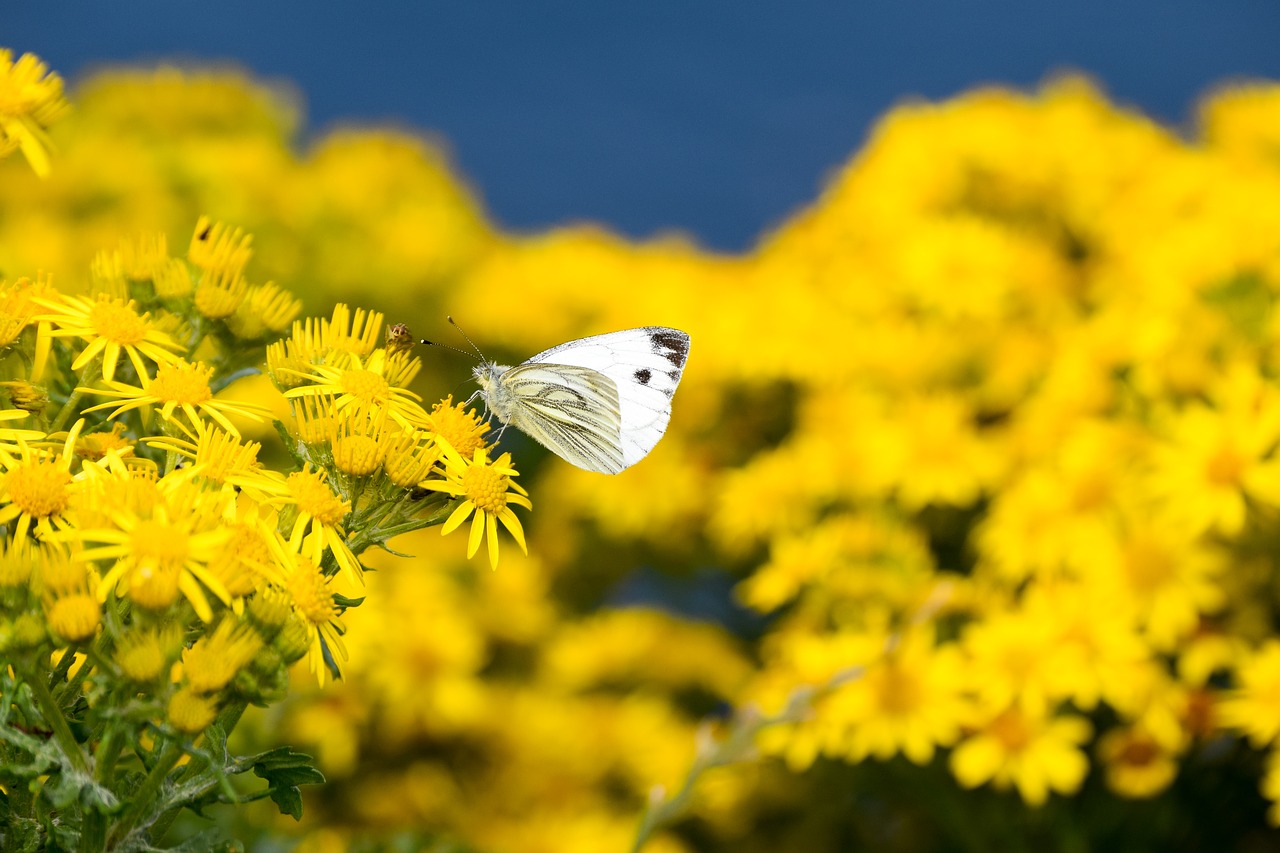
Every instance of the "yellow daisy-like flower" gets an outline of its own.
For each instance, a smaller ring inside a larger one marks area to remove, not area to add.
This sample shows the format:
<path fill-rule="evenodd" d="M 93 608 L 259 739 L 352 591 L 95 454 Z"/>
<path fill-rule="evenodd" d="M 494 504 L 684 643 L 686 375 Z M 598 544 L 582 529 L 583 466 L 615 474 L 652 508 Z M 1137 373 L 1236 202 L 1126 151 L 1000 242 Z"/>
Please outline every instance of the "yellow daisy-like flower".
<path fill-rule="evenodd" d="M 1087 720 L 1076 716 L 1055 717 L 1027 711 L 1021 704 L 1011 706 L 975 727 L 976 731 L 953 750 L 950 759 L 951 770 L 962 786 L 970 789 L 991 781 L 999 789 L 1015 786 L 1026 803 L 1033 806 L 1043 805 L 1051 792 L 1069 794 L 1077 791 L 1088 771 L 1088 760 L 1080 748 L 1091 736 L 1091 727 Z"/>
<path fill-rule="evenodd" d="M 121 271 L 129 279 L 140 281 L 154 280 L 169 264 L 167 237 L 163 232 L 143 233 L 133 238 L 123 239 L 117 249 Z"/>
<path fill-rule="evenodd" d="M 422 398 L 400 385 L 413 377 L 404 373 L 404 359 L 388 358 L 384 350 L 377 350 L 366 359 L 350 354 L 347 366 L 313 365 L 304 378 L 312 384 L 287 390 L 284 395 L 290 399 L 319 395 L 333 398 L 335 414 L 343 414 L 350 408 L 357 412 L 371 415 L 385 411 L 389 417 L 404 428 L 411 428 L 415 422 L 421 423 L 425 415 L 419 402 Z"/>
<path fill-rule="evenodd" d="M 99 598 L 104 600 L 114 588 L 144 610 L 160 611 L 174 604 L 180 594 L 186 598 L 203 621 L 212 621 L 213 613 L 205 592 L 206 588 L 227 605 L 232 597 L 220 579 L 207 566 L 219 556 L 232 531 L 223 524 L 226 496 L 218 492 L 204 491 L 185 480 L 167 489 L 159 488 L 155 502 L 137 502 L 129 499 L 126 476 L 106 475 L 94 481 L 99 488 L 95 495 L 96 514 L 109 522 L 99 527 L 70 531 L 64 538 L 103 544 L 76 552 L 79 560 L 115 560 L 99 588 Z"/>
<path fill-rule="evenodd" d="M 1177 750 L 1169 747 L 1140 725 L 1113 729 L 1104 734 L 1098 741 L 1098 753 L 1106 769 L 1107 784 L 1116 793 L 1134 799 L 1150 798 L 1165 790 L 1173 781 L 1178 772 Z"/>
<path fill-rule="evenodd" d="M 198 220 L 188 250 L 188 258 L 191 263 L 208 273 L 231 279 L 238 277 L 252 256 L 252 236 L 239 228 L 233 229 L 222 223 L 215 223 L 207 216 L 202 215 Z"/>
<path fill-rule="evenodd" d="M 1218 707 L 1219 719 L 1224 726 L 1242 731 L 1256 748 L 1275 743 L 1280 736 L 1280 641 L 1269 640 L 1237 667 L 1239 687 L 1227 694 Z"/>
<path fill-rule="evenodd" d="M 121 636 L 114 653 L 115 661 L 127 678 L 135 682 L 149 682 L 159 677 L 176 657 L 182 646 L 182 629 L 178 625 L 170 623 L 164 626 L 145 629 L 133 626 Z"/>
<path fill-rule="evenodd" d="M 356 582 L 363 585 L 363 568 L 346 543 L 342 523 L 352 508 L 333 491 L 324 472 L 311 469 L 308 462 L 303 471 L 291 473 L 269 502 L 293 513 L 288 540 L 292 548 L 301 550 L 317 565 L 321 563 L 324 551 L 329 549 L 340 569 Z"/>
<path fill-rule="evenodd" d="M 97 577 L 86 565 L 70 560 L 60 549 L 55 551 L 42 550 L 33 554 L 39 565 L 39 577 L 46 621 L 53 634 L 69 642 L 81 642 L 94 636 L 101 621 L 101 611 L 96 593 Z"/>
<path fill-rule="evenodd" d="M 354 314 L 348 305 L 340 303 L 335 306 L 331 319 L 309 318 L 304 322 L 295 322 L 293 336 L 305 349 L 318 352 L 338 352 L 365 358 L 372 354 L 377 346 L 384 318 L 383 313 L 359 308 L 355 309 Z"/>
<path fill-rule="evenodd" d="M 407 431 L 388 434 L 385 439 L 384 471 L 389 480 L 395 485 L 404 489 L 414 487 L 429 476 L 431 470 L 440 457 L 440 450 L 427 433 L 418 431 Z"/>
<path fill-rule="evenodd" d="M 181 455 L 192 463 L 184 469 L 188 476 L 199 477 L 216 484 L 226 490 L 246 493 L 256 501 L 265 502 L 269 496 L 280 493 L 284 479 L 279 473 L 264 466 L 257 460 L 262 444 L 252 441 L 245 441 L 237 435 L 201 423 L 196 425 L 196 439 L 192 441 L 173 436 L 159 437 L 147 440 L 148 445 Z"/>
<path fill-rule="evenodd" d="M 37 297 L 53 298 L 54 293 L 47 280 L 39 280 L 34 283 L 28 278 L 22 277 L 11 283 L 0 283 L 0 347 L 7 347 L 13 344 L 24 329 L 32 323 L 40 312 L 40 305 L 36 302 Z M 47 333 L 44 338 L 47 343 L 48 337 Z"/>
<path fill-rule="evenodd" d="M 293 612 L 302 629 L 307 649 L 309 668 L 323 687 L 329 672 L 330 662 L 340 678 L 343 664 L 347 659 L 347 653 L 341 638 L 346 629 L 339 617 L 339 609 L 334 600 L 330 585 L 332 579 L 323 574 L 318 565 L 297 548 L 275 535 L 270 541 L 278 564 L 289 567 L 282 590 L 292 604 Z"/>
<path fill-rule="evenodd" d="M 190 648 L 185 650 L 182 656 L 184 677 L 192 689 L 199 693 L 209 693 L 222 689 L 252 660 L 262 646 L 262 640 L 252 627 L 231 618 L 224 618 L 213 630 L 201 638 Z"/>
<path fill-rule="evenodd" d="M 15 453 L 0 443 L 0 463 L 6 471 L 0 484 L 0 524 L 7 525 L 17 520 L 13 532 L 14 541 L 19 544 L 29 542 L 34 528 L 36 538 L 50 537 L 58 530 L 68 526 L 65 516 L 71 500 L 73 476 L 70 472 L 76 441 L 84 422 L 80 419 L 67 435 L 61 452 L 56 454 L 35 450 L 24 441 L 19 441 Z"/>
<path fill-rule="evenodd" d="M 452 532 L 474 513 L 469 539 L 467 555 L 469 559 L 474 556 L 486 534 L 491 567 L 496 569 L 499 551 L 497 532 L 499 521 L 509 531 L 523 552 L 528 554 L 522 525 L 508 504 L 533 509 L 526 491 L 512 480 L 518 473 L 512 466 L 510 454 L 504 453 L 496 461 L 488 461 L 486 448 L 477 447 L 470 462 L 465 461 L 459 453 L 446 443 L 442 443 L 444 474 L 445 479 L 422 481 L 421 488 L 443 492 L 462 499 L 442 527 L 442 536 Z"/>
<path fill-rule="evenodd" d="M 122 351 L 128 356 L 138 376 L 148 376 L 142 356 L 159 365 L 170 364 L 181 360 L 175 353 L 184 347 L 154 325 L 149 313 L 138 315 L 134 301 L 103 298 L 94 300 L 62 294 L 59 298 L 38 297 L 36 301 L 51 311 L 35 318 L 52 323 L 54 327 L 50 334 L 55 337 L 79 337 L 88 343 L 72 364 L 72 370 L 79 370 L 99 356 L 103 358 L 102 377 L 112 381 Z"/>
<path fill-rule="evenodd" d="M 301 300 L 271 282 L 261 285 L 250 287 L 233 314 L 226 318 L 227 328 L 240 340 L 257 340 L 271 333 L 278 334 L 288 327 L 302 309 Z"/>
<path fill-rule="evenodd" d="M 47 176 L 50 170 L 48 150 L 51 146 L 44 130 L 66 110 L 68 104 L 63 97 L 63 84 L 61 79 L 33 54 L 23 54 L 15 63 L 11 49 L 0 49 L 0 157 L 20 147 L 33 170 L 41 177 Z"/>
<path fill-rule="evenodd" d="M 838 733 L 830 739 L 827 753 L 845 755 L 855 763 L 870 755 L 885 761 L 900 752 L 915 764 L 923 765 L 931 761 L 938 746 L 948 746 L 958 738 L 965 708 L 961 693 L 963 685 L 957 652 L 953 645 L 935 647 L 932 632 L 920 632 L 909 634 L 895 651 L 868 666 L 863 676 L 839 688 L 820 702 L 820 713 Z"/>
<path fill-rule="evenodd" d="M 430 413 L 424 421 L 423 426 L 437 438 L 445 442 L 464 458 L 471 458 L 477 449 L 487 446 L 483 435 L 491 429 L 489 423 L 472 410 L 468 410 L 463 403 L 454 404 L 451 394 L 443 400 L 433 406 Z"/>
<path fill-rule="evenodd" d="M 160 407 L 160 414 L 167 421 L 173 422 L 189 436 L 196 437 L 201 429 L 201 414 L 214 420 L 229 433 L 238 436 L 239 431 L 227 416 L 233 414 L 260 422 L 270 416 L 270 410 L 256 404 L 215 399 L 210 383 L 214 369 L 200 362 L 191 363 L 179 358 L 173 362 L 161 365 L 154 379 L 143 378 L 141 388 L 109 380 L 107 389 L 78 388 L 84 393 L 115 398 L 124 402 L 107 402 L 85 409 L 89 412 L 115 407 L 108 417 L 114 418 L 128 411 L 150 405 Z M 186 415 L 186 424 L 174 417 L 176 410 Z"/>
<path fill-rule="evenodd" d="M 201 732 L 213 722 L 217 715 L 218 697 L 203 695 L 190 686 L 183 686 L 170 697 L 167 710 L 167 715 L 171 724 L 178 730 L 187 734 L 195 734 Z"/>
<path fill-rule="evenodd" d="M 248 283 L 242 275 L 229 273 L 207 272 L 195 287 L 193 302 L 198 312 L 209 319 L 221 320 L 231 317 L 242 304 L 249 291 Z"/>

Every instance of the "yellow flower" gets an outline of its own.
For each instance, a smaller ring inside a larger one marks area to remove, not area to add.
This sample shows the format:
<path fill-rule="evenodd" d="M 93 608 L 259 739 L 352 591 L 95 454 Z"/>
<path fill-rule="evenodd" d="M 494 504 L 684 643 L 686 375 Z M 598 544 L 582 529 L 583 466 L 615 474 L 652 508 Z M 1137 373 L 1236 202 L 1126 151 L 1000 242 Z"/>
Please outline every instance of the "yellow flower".
<path fill-rule="evenodd" d="M 1261 499 L 1280 506 L 1280 462 L 1269 457 L 1280 438 L 1280 391 L 1259 375 L 1254 365 L 1234 365 L 1211 391 L 1215 407 L 1193 403 L 1170 419 L 1170 439 L 1156 456 L 1155 488 L 1167 498 L 1180 523 L 1195 532 L 1210 529 L 1229 535 L 1239 534 L 1246 520 L 1246 498 Z"/>
<path fill-rule="evenodd" d="M 114 655 L 115 661 L 127 678 L 138 683 L 153 681 L 166 671 L 166 667 L 175 659 L 182 644 L 181 627 L 171 623 L 169 625 L 153 628 L 132 627 L 123 634 L 118 643 Z"/>
<path fill-rule="evenodd" d="M 195 288 L 194 297 L 194 304 L 198 312 L 209 319 L 225 319 L 231 317 L 241 305 L 249 291 L 248 283 L 242 275 L 209 271 L 202 276 Z"/>
<path fill-rule="evenodd" d="M 470 462 L 466 462 L 452 447 L 443 443 L 444 480 L 425 480 L 420 484 L 423 489 L 443 492 L 462 499 L 441 528 L 443 536 L 449 534 L 474 513 L 469 537 L 467 557 L 473 557 L 487 533 L 488 549 L 491 567 L 496 569 L 499 551 L 497 534 L 499 522 L 506 527 L 523 552 L 527 554 L 523 530 L 519 520 L 511 510 L 509 504 L 532 508 L 525 490 L 510 479 L 519 474 L 512 466 L 510 455 L 505 453 L 492 462 L 488 461 L 486 448 L 477 447 Z"/>
<path fill-rule="evenodd" d="M 161 232 L 139 234 L 137 237 L 122 239 L 117 250 L 119 257 L 119 266 L 125 277 L 137 281 L 151 281 L 167 268 L 171 260 L 168 255 L 167 236 Z"/>
<path fill-rule="evenodd" d="M 182 657 L 184 678 L 193 690 L 199 693 L 209 693 L 222 689 L 252 660 L 262 646 L 262 640 L 251 626 L 229 618 L 223 618 L 213 630 L 195 642 L 193 646 L 184 651 Z"/>
<path fill-rule="evenodd" d="M 1240 663 L 1237 669 L 1238 688 L 1229 692 L 1217 708 L 1222 725 L 1243 731 L 1255 747 L 1264 747 L 1274 743 L 1280 735 L 1280 641 L 1272 639 L 1267 641 L 1253 654 Z"/>
<path fill-rule="evenodd" d="M 965 712 L 962 675 L 958 653 L 953 645 L 935 646 L 931 630 L 916 630 L 906 636 L 897 648 L 867 665 L 864 672 L 819 701 L 817 714 L 828 731 L 824 752 L 858 762 L 870 755 L 885 761 L 900 752 L 917 765 L 930 763 L 938 746 L 950 746 L 959 736 Z"/>
<path fill-rule="evenodd" d="M 300 549 L 317 565 L 321 563 L 324 551 L 329 550 L 340 569 L 354 582 L 363 585 L 363 568 L 346 543 L 343 521 L 351 509 L 350 503 L 341 499 L 330 486 L 323 471 L 312 471 L 309 462 L 301 472 L 295 472 L 289 475 L 270 500 L 273 505 L 285 508 L 285 523 L 289 530 L 288 542 L 294 550 Z"/>
<path fill-rule="evenodd" d="M 191 263 L 208 273 L 230 279 L 238 277 L 252 256 L 252 236 L 237 228 L 233 229 L 222 223 L 213 223 L 208 216 L 201 216 L 198 220 L 188 250 L 188 258 Z"/>
<path fill-rule="evenodd" d="M 1108 730 L 1098 741 L 1098 753 L 1105 767 L 1107 783 L 1112 790 L 1123 796 L 1137 799 L 1153 797 L 1163 791 L 1172 783 L 1178 772 L 1177 751 L 1170 748 L 1139 725 Z"/>
<path fill-rule="evenodd" d="M 34 450 L 23 441 L 19 442 L 16 456 L 0 443 L 0 463 L 6 471 L 0 485 L 0 500 L 5 504 L 0 510 L 0 523 L 17 522 L 13 535 L 16 543 L 24 543 L 30 540 L 33 527 L 37 539 L 51 536 L 55 531 L 68 526 L 65 514 L 69 507 L 73 477 L 70 472 L 76 441 L 84 422 L 80 419 L 68 434 L 61 452 L 57 454 Z"/>
<path fill-rule="evenodd" d="M 253 441 L 246 441 L 235 435 L 197 421 L 195 442 L 173 436 L 158 437 L 147 440 L 148 445 L 181 455 L 192 463 L 184 469 L 187 476 L 200 477 L 227 490 L 245 493 L 258 502 L 265 502 L 269 495 L 278 493 L 285 479 L 277 472 L 262 465 L 258 460 L 261 444 Z"/>
<path fill-rule="evenodd" d="M 1098 591 L 1110 591 L 1114 605 L 1127 611 L 1152 645 L 1158 650 L 1169 651 L 1195 631 L 1203 616 L 1219 611 L 1227 599 L 1220 581 L 1228 564 L 1225 555 L 1210 548 L 1195 535 L 1195 529 L 1153 511 L 1142 517 L 1136 510 L 1128 528 L 1109 541 L 1101 543 L 1094 555 L 1094 563 L 1089 573 L 1090 581 Z"/>
<path fill-rule="evenodd" d="M 63 551 L 42 551 L 38 553 L 39 577 L 45 614 L 50 632 L 68 642 L 81 642 L 94 636 L 101 621 L 101 611 L 96 593 L 98 582 L 96 575 L 86 565 L 70 560 Z"/>
<path fill-rule="evenodd" d="M 50 144 L 45 129 L 63 113 L 67 106 L 63 96 L 63 81 L 33 54 L 25 53 L 15 63 L 11 49 L 0 49 L 0 157 L 20 147 L 33 169 L 41 178 L 47 176 L 50 170 L 48 151 Z"/>
<path fill-rule="evenodd" d="M 228 590 L 207 565 L 218 557 L 231 532 L 223 523 L 226 496 L 218 492 L 201 491 L 187 480 L 176 481 L 177 485 L 158 489 L 154 500 L 140 505 L 128 500 L 125 477 L 110 475 L 95 478 L 96 492 L 86 498 L 104 525 L 69 531 L 64 538 L 103 544 L 78 551 L 77 560 L 114 560 L 103 579 L 98 596 L 103 600 L 115 588 L 144 610 L 161 611 L 173 604 L 180 594 L 188 600 L 201 620 L 211 622 L 213 613 L 204 590 L 208 589 L 226 605 L 232 600 Z"/>
<path fill-rule="evenodd" d="M 1021 705 L 1013 705 L 977 724 L 975 732 L 956 746 L 950 757 L 951 770 L 962 786 L 971 789 L 991 781 L 999 789 L 1016 786 L 1024 801 L 1033 806 L 1043 805 L 1051 792 L 1070 794 L 1078 790 L 1088 770 L 1088 760 L 1079 747 L 1090 738 L 1091 728 L 1087 721 L 1077 716 L 1054 717 L 1025 710 Z"/>
<path fill-rule="evenodd" d="M 142 356 L 160 365 L 173 363 L 181 360 L 174 352 L 184 348 L 151 322 L 149 313 L 138 315 L 135 302 L 105 298 L 92 300 L 81 297 L 62 295 L 57 299 L 41 297 L 35 301 L 52 311 L 36 319 L 53 323 L 55 327 L 50 334 L 55 337 L 80 337 L 88 344 L 72 363 L 72 370 L 80 370 L 99 356 L 103 357 L 102 377 L 112 381 L 122 351 L 127 355 L 139 377 L 148 376 Z"/>
<path fill-rule="evenodd" d="M 0 347 L 9 347 L 17 340 L 22 331 L 32 323 L 40 312 L 40 306 L 37 302 L 37 297 L 48 298 L 53 296 L 52 288 L 45 279 L 34 283 L 28 278 L 22 277 L 11 283 L 0 283 Z"/>
<path fill-rule="evenodd" d="M 325 684 L 330 663 L 340 678 L 347 653 L 341 638 L 347 629 L 339 618 L 339 609 L 334 601 L 330 585 L 331 579 L 324 575 L 317 564 L 293 546 L 276 535 L 269 540 L 278 563 L 286 568 L 283 590 L 292 604 L 294 614 L 301 628 L 307 652 L 310 671 L 316 676 L 321 686 Z"/>
<path fill-rule="evenodd" d="M 167 421 L 173 422 L 189 436 L 195 437 L 202 426 L 201 414 L 211 418 L 229 433 L 238 436 L 239 432 L 227 415 L 235 415 L 260 422 L 270 416 L 270 409 L 257 404 L 215 399 L 210 383 L 214 370 L 200 362 L 191 363 L 180 358 L 160 366 L 154 379 L 142 378 L 142 388 L 108 380 L 109 389 L 79 388 L 82 393 L 111 397 L 125 402 L 103 402 L 84 411 L 91 412 L 115 407 L 108 417 L 114 418 L 128 411 L 150 405 L 159 406 L 161 416 Z M 185 423 L 174 418 L 175 411 L 181 411 L 186 417 Z"/>
<path fill-rule="evenodd" d="M 407 369 L 405 365 L 415 365 L 417 360 L 407 361 L 402 357 L 388 357 L 384 350 L 377 350 L 364 360 L 353 354 L 345 358 L 346 366 L 313 365 L 304 377 L 311 384 L 286 390 L 285 397 L 291 399 L 312 396 L 332 397 L 335 414 L 359 413 L 369 415 L 384 412 L 402 427 L 409 428 L 424 419 L 425 414 L 418 402 L 421 397 L 401 386 L 412 378 L 417 368 Z"/>
<path fill-rule="evenodd" d="M 195 734 L 201 732 L 213 722 L 217 715 L 218 701 L 217 696 L 204 696 L 189 686 L 183 686 L 173 693 L 168 703 L 167 714 L 170 723 L 178 730 L 187 734 Z"/>
<path fill-rule="evenodd" d="M 489 423 L 473 411 L 466 409 L 464 404 L 460 403 L 455 405 L 451 394 L 434 406 L 422 425 L 438 439 L 450 446 L 463 458 L 472 458 L 476 450 L 487 446 L 483 435 L 491 429 Z"/>
<path fill-rule="evenodd" d="M 272 283 L 268 283 L 251 287 L 232 315 L 226 318 L 227 327 L 239 339 L 249 341 L 260 339 L 270 333 L 279 333 L 288 327 L 301 310 L 303 304 L 296 297 Z"/>
<path fill-rule="evenodd" d="M 440 451 L 428 433 L 416 430 L 387 434 L 384 462 L 384 470 L 389 480 L 395 485 L 404 489 L 414 487 L 428 477 L 433 467 L 440 457 Z"/>

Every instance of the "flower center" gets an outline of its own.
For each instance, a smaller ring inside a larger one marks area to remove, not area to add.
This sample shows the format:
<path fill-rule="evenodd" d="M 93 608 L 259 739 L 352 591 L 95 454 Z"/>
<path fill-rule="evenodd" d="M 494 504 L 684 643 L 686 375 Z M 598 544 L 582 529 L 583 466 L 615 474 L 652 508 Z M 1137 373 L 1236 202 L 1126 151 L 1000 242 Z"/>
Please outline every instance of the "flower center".
<path fill-rule="evenodd" d="M 180 567 L 186 561 L 189 550 L 188 536 L 184 531 L 155 520 L 146 520 L 139 523 L 134 529 L 131 535 L 132 552 L 138 565 L 153 564 L 165 566 Z"/>
<path fill-rule="evenodd" d="M 334 461 L 338 468 L 353 476 L 367 476 L 378 468 L 382 455 L 379 443 L 371 437 L 363 435 L 350 435 L 339 440 L 334 447 Z"/>
<path fill-rule="evenodd" d="M 1012 710 L 1007 710 L 993 721 L 990 727 L 990 732 L 1005 748 L 1007 752 L 1015 754 L 1023 751 L 1031 743 L 1031 733 L 1025 721 L 1020 714 Z"/>
<path fill-rule="evenodd" d="M 489 466 L 469 466 L 462 476 L 462 484 L 467 498 L 480 509 L 495 515 L 507 506 L 507 477 L 498 473 Z"/>
<path fill-rule="evenodd" d="M 452 447 L 465 459 L 471 459 L 475 450 L 483 444 L 483 434 L 489 430 L 489 425 L 481 420 L 473 413 L 465 410 L 460 406 L 447 405 L 443 402 L 434 406 L 431 414 L 430 423 L 432 430 Z"/>
<path fill-rule="evenodd" d="M 348 511 L 348 505 L 339 500 L 324 480 L 315 472 L 296 472 L 289 475 L 287 483 L 299 511 L 310 515 L 325 525 L 338 527 Z"/>
<path fill-rule="evenodd" d="M 32 461 L 23 464 L 8 474 L 6 485 L 10 500 L 31 517 L 44 518 L 61 513 L 67 506 L 69 497 L 68 488 L 73 479 L 68 471 L 53 461 Z"/>
<path fill-rule="evenodd" d="M 149 386 L 149 392 L 158 399 L 165 402 L 172 402 L 182 405 L 199 405 L 209 401 L 213 396 L 208 382 L 213 370 L 200 364 L 167 364 L 159 367 L 156 377 Z"/>
<path fill-rule="evenodd" d="M 1245 459 L 1232 448 L 1224 445 L 1209 461 L 1206 470 L 1207 476 L 1211 483 L 1225 487 L 1237 486 L 1244 471 Z"/>
<path fill-rule="evenodd" d="M 110 301 L 98 301 L 89 312 L 89 319 L 95 331 L 102 337 L 117 344 L 128 346 L 140 343 L 144 340 L 147 330 L 146 322 L 130 306 Z"/>
<path fill-rule="evenodd" d="M 326 581 L 312 561 L 300 556 L 297 561 L 297 566 L 289 578 L 287 588 L 300 614 L 311 624 L 317 626 L 328 622 L 338 614 Z"/>
<path fill-rule="evenodd" d="M 1120 762 L 1131 766 L 1140 767 L 1152 764 L 1161 754 L 1159 747 L 1151 740 L 1145 737 L 1135 736 L 1126 743 L 1119 757 Z"/>
<path fill-rule="evenodd" d="M 370 371 L 362 369 L 351 369 L 343 372 L 340 383 L 343 393 L 354 397 L 365 403 L 381 403 L 386 401 L 389 396 L 390 387 L 383 377 Z"/>

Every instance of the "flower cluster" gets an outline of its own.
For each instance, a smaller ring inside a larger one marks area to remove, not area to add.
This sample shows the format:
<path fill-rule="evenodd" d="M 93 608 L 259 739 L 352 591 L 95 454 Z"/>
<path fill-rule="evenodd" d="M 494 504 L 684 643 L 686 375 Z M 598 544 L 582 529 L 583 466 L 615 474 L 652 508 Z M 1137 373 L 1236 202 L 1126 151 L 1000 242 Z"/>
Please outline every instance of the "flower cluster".
<path fill-rule="evenodd" d="M 1197 139 L 1187 140 L 1070 79 L 1028 95 L 997 89 L 892 110 L 817 201 L 740 257 L 713 256 L 675 237 L 637 245 L 584 226 L 520 237 L 497 235 L 436 153 L 396 133 L 342 131 L 295 155 L 292 113 L 262 89 L 231 76 L 113 71 L 85 84 L 47 180 L 12 157 L 1 168 L 0 219 L 0 270 L 50 270 L 58 282 L 92 269 L 92 298 L 54 293 L 47 277 L 10 283 L 0 294 L 0 345 L 12 349 L 0 418 L 8 547 L 0 564 L 9 648 L 80 650 L 56 659 L 55 703 L 134 672 L 164 704 L 138 709 L 168 738 L 183 719 L 233 712 L 250 690 L 279 686 L 260 661 L 307 655 L 322 675 L 347 659 L 341 683 L 297 689 L 259 724 L 315 746 L 329 779 L 302 829 L 304 850 L 344 850 L 374 836 L 410 847 L 439 842 L 497 850 L 622 849 L 646 804 L 680 799 L 688 818 L 652 838 L 647 850 L 825 849 L 836 838 L 879 848 L 1062 846 L 1063 837 L 1149 847 L 1246 837 L 1280 816 L 1280 650 L 1276 544 L 1280 528 L 1280 166 L 1280 88 L 1262 83 L 1223 91 L 1204 102 Z M 516 358 L 577 336 L 656 322 L 688 330 L 695 346 L 663 443 L 622 478 L 593 476 L 544 457 L 512 429 L 503 438 L 542 501 L 528 529 L 514 521 L 526 498 L 483 422 L 452 402 L 420 404 L 457 388 L 428 374 L 376 314 L 342 307 L 293 323 L 287 292 L 243 280 L 247 237 L 203 222 L 185 260 L 173 261 L 155 236 L 94 259 L 84 246 L 115 241 L 120 227 L 174 232 L 209 207 L 231 212 L 256 233 L 268 279 L 308 282 L 308 293 L 376 299 L 393 319 L 456 315 L 482 346 Z M 236 354 L 284 334 L 265 359 L 284 400 L 289 472 L 259 462 L 263 387 L 221 394 L 226 380 L 255 363 Z M 532 557 L 503 548 L 501 572 L 468 571 L 459 540 L 404 526 L 411 519 L 465 532 L 469 554 L 527 537 Z M 361 549 L 393 535 L 414 561 Z M 634 604 L 663 603 L 720 624 L 702 624 Z M 183 534 L 161 543 L 145 536 L 155 521 Z M 181 612 L 193 631 L 175 634 L 161 616 Z M 699 719 L 732 705 L 739 714 L 699 728 Z M 756 747 L 769 759 L 718 768 Z M 260 816 L 263 835 L 290 832 Z M 34 719 L 39 696 L 18 696 Z"/>
<path fill-rule="evenodd" d="M 36 796 L 9 800 L 9 844 L 96 850 L 154 842 L 180 809 L 229 798 L 228 777 L 254 768 L 283 812 L 299 815 L 298 784 L 322 778 L 298 753 L 263 769 L 262 758 L 225 756 L 226 738 L 248 704 L 276 703 L 287 694 L 288 665 L 305 657 L 321 686 L 348 659 L 342 618 L 364 581 L 360 553 L 404 532 L 440 525 L 447 532 L 473 513 L 470 555 L 487 532 L 490 561 L 497 566 L 499 524 L 524 545 L 522 525 L 506 504 L 531 507 L 508 455 L 490 461 L 482 423 L 447 400 L 427 412 L 402 385 L 418 371 L 417 359 L 371 346 L 381 332 L 381 315 L 338 305 L 330 319 L 293 322 L 301 304 L 278 287 L 248 284 L 249 236 L 201 218 L 184 259 L 170 257 L 163 236 L 130 239 L 97 257 L 88 294 L 69 296 L 46 279 L 0 282 L 0 304 L 7 341 L 0 358 L 6 407 L 0 418 L 0 652 L 9 666 L 0 677 L 4 789 L 29 788 Z M 268 407 L 220 393 L 265 357 L 285 392 L 293 426 L 276 421 L 295 465 L 281 470 L 259 458 L 263 446 L 240 433 L 272 416 Z M 292 335 L 264 350 L 265 338 L 291 327 Z M 473 448 L 469 460 L 460 459 L 451 442 Z"/>

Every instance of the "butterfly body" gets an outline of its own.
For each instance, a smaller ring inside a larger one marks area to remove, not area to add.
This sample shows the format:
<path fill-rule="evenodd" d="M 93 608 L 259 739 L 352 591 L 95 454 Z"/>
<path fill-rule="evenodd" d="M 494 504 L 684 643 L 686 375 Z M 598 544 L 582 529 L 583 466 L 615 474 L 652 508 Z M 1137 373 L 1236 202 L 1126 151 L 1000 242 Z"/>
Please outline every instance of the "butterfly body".
<path fill-rule="evenodd" d="M 664 433 L 670 416 L 671 399 L 680 380 L 688 352 L 689 336 L 681 331 L 664 327 L 643 327 L 570 341 L 536 355 L 519 365 L 511 366 L 485 362 L 475 368 L 474 375 L 489 411 L 502 423 L 514 426 L 574 465 L 592 471 L 615 474 L 645 458 Z"/>

